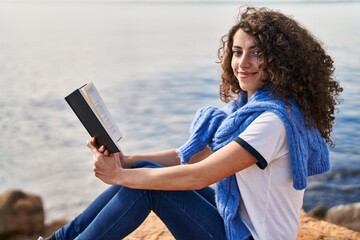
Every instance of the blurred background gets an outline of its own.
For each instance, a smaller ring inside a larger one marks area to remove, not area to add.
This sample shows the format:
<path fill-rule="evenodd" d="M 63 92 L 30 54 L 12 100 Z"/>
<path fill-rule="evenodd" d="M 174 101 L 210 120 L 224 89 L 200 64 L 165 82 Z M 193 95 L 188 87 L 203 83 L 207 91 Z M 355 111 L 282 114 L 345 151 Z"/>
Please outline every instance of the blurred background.
<path fill-rule="evenodd" d="M 43 198 L 47 221 L 62 218 L 70 219 L 80 212 L 85 206 L 107 186 L 93 176 L 91 155 L 85 144 L 90 137 L 63 98 L 71 92 L 87 82 L 94 82 L 122 132 L 124 136 L 121 145 L 124 152 L 129 153 L 152 151 L 178 147 L 187 139 L 189 126 L 197 109 L 205 105 L 222 105 L 218 97 L 220 67 L 216 62 L 220 39 L 234 23 L 240 6 L 246 5 L 261 6 L 280 10 L 298 20 L 319 38 L 335 61 L 336 77 L 344 88 L 342 104 L 338 106 L 337 119 L 333 135 L 336 147 L 331 150 L 332 169 L 329 173 L 311 178 L 305 196 L 304 207 L 307 211 L 318 206 L 329 207 L 343 203 L 360 202 L 360 149 L 357 145 L 360 141 L 360 81 L 360 38 L 359 25 L 360 1 L 225 1 L 116 1 L 85 0 L 9 1 L 0 0 L 0 193 L 14 188 L 38 194 Z"/>

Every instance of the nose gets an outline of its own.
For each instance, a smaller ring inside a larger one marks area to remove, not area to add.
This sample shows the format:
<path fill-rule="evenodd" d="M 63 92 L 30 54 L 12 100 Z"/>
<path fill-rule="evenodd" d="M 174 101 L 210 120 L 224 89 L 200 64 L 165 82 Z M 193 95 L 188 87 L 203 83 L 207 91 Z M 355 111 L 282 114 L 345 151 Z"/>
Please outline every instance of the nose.
<path fill-rule="evenodd" d="M 241 68 L 246 68 L 251 66 L 251 59 L 249 54 L 247 53 L 243 53 L 241 57 L 238 60 L 238 66 Z"/>

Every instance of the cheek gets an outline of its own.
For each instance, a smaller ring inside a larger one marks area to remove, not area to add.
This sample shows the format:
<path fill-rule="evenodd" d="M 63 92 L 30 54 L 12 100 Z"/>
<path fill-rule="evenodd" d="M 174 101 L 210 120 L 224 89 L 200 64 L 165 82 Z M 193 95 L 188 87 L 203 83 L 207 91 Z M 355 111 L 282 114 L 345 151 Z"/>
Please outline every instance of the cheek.
<path fill-rule="evenodd" d="M 252 64 L 255 68 L 260 69 L 260 61 L 258 57 L 253 57 L 252 60 Z"/>
<path fill-rule="evenodd" d="M 231 67 L 232 67 L 234 74 L 236 72 L 238 64 L 237 63 L 236 58 L 233 57 L 231 61 Z"/>

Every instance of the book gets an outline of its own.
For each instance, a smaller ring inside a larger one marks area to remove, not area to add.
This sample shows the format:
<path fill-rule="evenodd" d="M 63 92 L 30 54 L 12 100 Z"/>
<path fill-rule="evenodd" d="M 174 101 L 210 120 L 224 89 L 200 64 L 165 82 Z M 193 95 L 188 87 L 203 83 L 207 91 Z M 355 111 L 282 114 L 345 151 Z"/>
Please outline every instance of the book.
<path fill-rule="evenodd" d="M 65 97 L 65 99 L 83 125 L 91 136 L 96 138 L 96 142 L 99 147 L 104 145 L 110 153 L 120 152 L 121 150 L 119 142 L 122 138 L 122 134 L 116 124 L 113 118 L 105 104 L 100 94 L 93 83 L 88 83 L 72 92 L 72 93 Z"/>

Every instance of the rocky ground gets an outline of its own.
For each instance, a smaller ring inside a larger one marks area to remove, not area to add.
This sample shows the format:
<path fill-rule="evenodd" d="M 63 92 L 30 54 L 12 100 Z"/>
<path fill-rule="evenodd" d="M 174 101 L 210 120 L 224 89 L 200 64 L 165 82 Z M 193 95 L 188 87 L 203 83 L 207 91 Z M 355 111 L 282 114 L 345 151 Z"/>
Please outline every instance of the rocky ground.
<path fill-rule="evenodd" d="M 48 225 L 44 225 L 45 214 L 43 210 L 41 198 L 35 195 L 24 193 L 20 191 L 10 191 L 0 195 L 0 240 L 36 240 L 39 235 L 47 236 L 67 222 L 63 220 L 56 221 Z M 297 240 L 360 240 L 360 234 L 359 230 L 355 231 L 345 227 L 330 223 L 326 221 L 317 219 L 302 211 Z M 160 220 L 159 220 L 155 214 L 151 213 L 142 225 L 124 240 L 170 240 L 175 239 Z M 340 216 L 340 212 L 346 212 L 348 218 L 338 217 L 338 221 L 343 225 L 346 219 L 353 221 L 349 226 L 356 229 L 359 225 L 360 219 L 359 207 L 360 203 L 350 207 L 348 206 L 336 209 L 334 216 Z"/>

